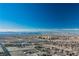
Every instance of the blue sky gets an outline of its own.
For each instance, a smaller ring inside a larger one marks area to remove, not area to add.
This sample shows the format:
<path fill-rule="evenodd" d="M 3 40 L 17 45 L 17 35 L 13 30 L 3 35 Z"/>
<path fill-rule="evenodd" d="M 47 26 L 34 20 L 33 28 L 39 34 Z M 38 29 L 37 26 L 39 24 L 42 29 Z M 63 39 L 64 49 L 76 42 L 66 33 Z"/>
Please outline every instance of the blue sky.
<path fill-rule="evenodd" d="M 33 28 L 38 29 L 38 28 L 43 29 L 54 29 L 52 28 L 56 29 L 65 28 L 63 29 L 68 28 L 79 28 L 79 4 L 65 4 L 67 3 L 63 4 L 52 4 L 54 3 L 50 4 L 37 4 L 29 3 L 31 4 L 27 3 L 23 4 L 24 3 L 17 4 L 19 3 L 14 4 L 12 3 L 8 4 L 10 3 L 5 4 L 1 3 L 0 6 L 0 29 L 20 29 L 18 28 L 23 29 L 31 29 L 29 28 L 33 29 L 31 28 L 35 29 Z"/>

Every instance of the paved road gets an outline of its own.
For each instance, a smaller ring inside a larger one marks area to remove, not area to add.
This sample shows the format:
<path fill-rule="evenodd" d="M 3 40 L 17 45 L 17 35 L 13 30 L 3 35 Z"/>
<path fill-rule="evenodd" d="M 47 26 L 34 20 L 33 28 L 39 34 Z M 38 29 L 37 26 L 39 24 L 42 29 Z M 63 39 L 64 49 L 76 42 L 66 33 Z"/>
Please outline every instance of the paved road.
<path fill-rule="evenodd" d="M 4 55 L 7 56 L 11 56 L 11 55 L 4 45 L 0 43 L 0 45 L 2 48 L 4 52 Z"/>

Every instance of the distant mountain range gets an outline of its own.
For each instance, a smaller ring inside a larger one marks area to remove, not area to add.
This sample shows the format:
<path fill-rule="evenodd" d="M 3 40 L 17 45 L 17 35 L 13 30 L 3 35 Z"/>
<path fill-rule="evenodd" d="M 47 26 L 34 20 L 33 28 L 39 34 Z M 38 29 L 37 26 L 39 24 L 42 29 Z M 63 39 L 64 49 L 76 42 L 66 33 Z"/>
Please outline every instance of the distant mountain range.
<path fill-rule="evenodd" d="M 0 30 L 0 36 L 15 36 L 19 35 L 23 36 L 28 35 L 44 35 L 42 34 L 49 35 L 63 35 L 70 36 L 74 35 L 72 36 L 79 35 L 79 29 L 36 29 L 38 30 L 34 29 L 33 30 L 32 32 L 32 28 L 30 31 L 29 29 L 25 30 L 22 29 L 18 30 L 12 30 L 8 29 L 10 30 Z"/>
<path fill-rule="evenodd" d="M 23 32 L 25 31 L 21 32 L 23 31 L 13 32 L 7 32 L 9 31 L 4 32 L 0 32 L 0 36 L 11 36 L 15 35 L 14 36 L 19 35 L 23 36 L 21 35 L 44 35 L 42 34 L 49 35 L 79 35 L 79 30 L 53 30 L 51 31 L 43 31 L 31 32 L 25 32 L 27 31 Z"/>

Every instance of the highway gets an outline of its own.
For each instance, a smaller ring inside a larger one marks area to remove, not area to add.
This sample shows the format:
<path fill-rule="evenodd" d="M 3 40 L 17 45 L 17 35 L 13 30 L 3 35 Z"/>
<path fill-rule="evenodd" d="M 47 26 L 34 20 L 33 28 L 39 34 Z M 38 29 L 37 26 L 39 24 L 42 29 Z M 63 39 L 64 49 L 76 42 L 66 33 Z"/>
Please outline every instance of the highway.
<path fill-rule="evenodd" d="M 3 49 L 5 57 L 6 56 L 11 56 L 11 55 L 4 45 L 0 43 L 1 48 Z"/>

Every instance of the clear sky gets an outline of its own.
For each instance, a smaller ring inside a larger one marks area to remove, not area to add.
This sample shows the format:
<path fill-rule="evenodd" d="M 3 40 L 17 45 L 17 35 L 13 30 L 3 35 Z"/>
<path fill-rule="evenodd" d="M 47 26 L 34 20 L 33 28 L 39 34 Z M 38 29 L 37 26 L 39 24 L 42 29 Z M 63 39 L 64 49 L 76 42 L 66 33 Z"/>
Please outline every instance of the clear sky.
<path fill-rule="evenodd" d="M 63 29 L 68 28 L 79 28 L 79 4 L 65 4 L 67 3 L 63 4 L 32 4 L 34 3 L 28 4 L 29 3 L 22 4 L 24 3 L 18 4 L 19 3 L 15 4 L 10 4 L 6 3 L 8 4 L 0 4 L 0 29 L 19 29 L 19 28 L 23 29 L 27 29 L 31 28 L 35 29 L 33 28 L 38 29 L 36 28 L 45 29 L 51 29 L 56 28 L 54 29 L 65 28 Z"/>

